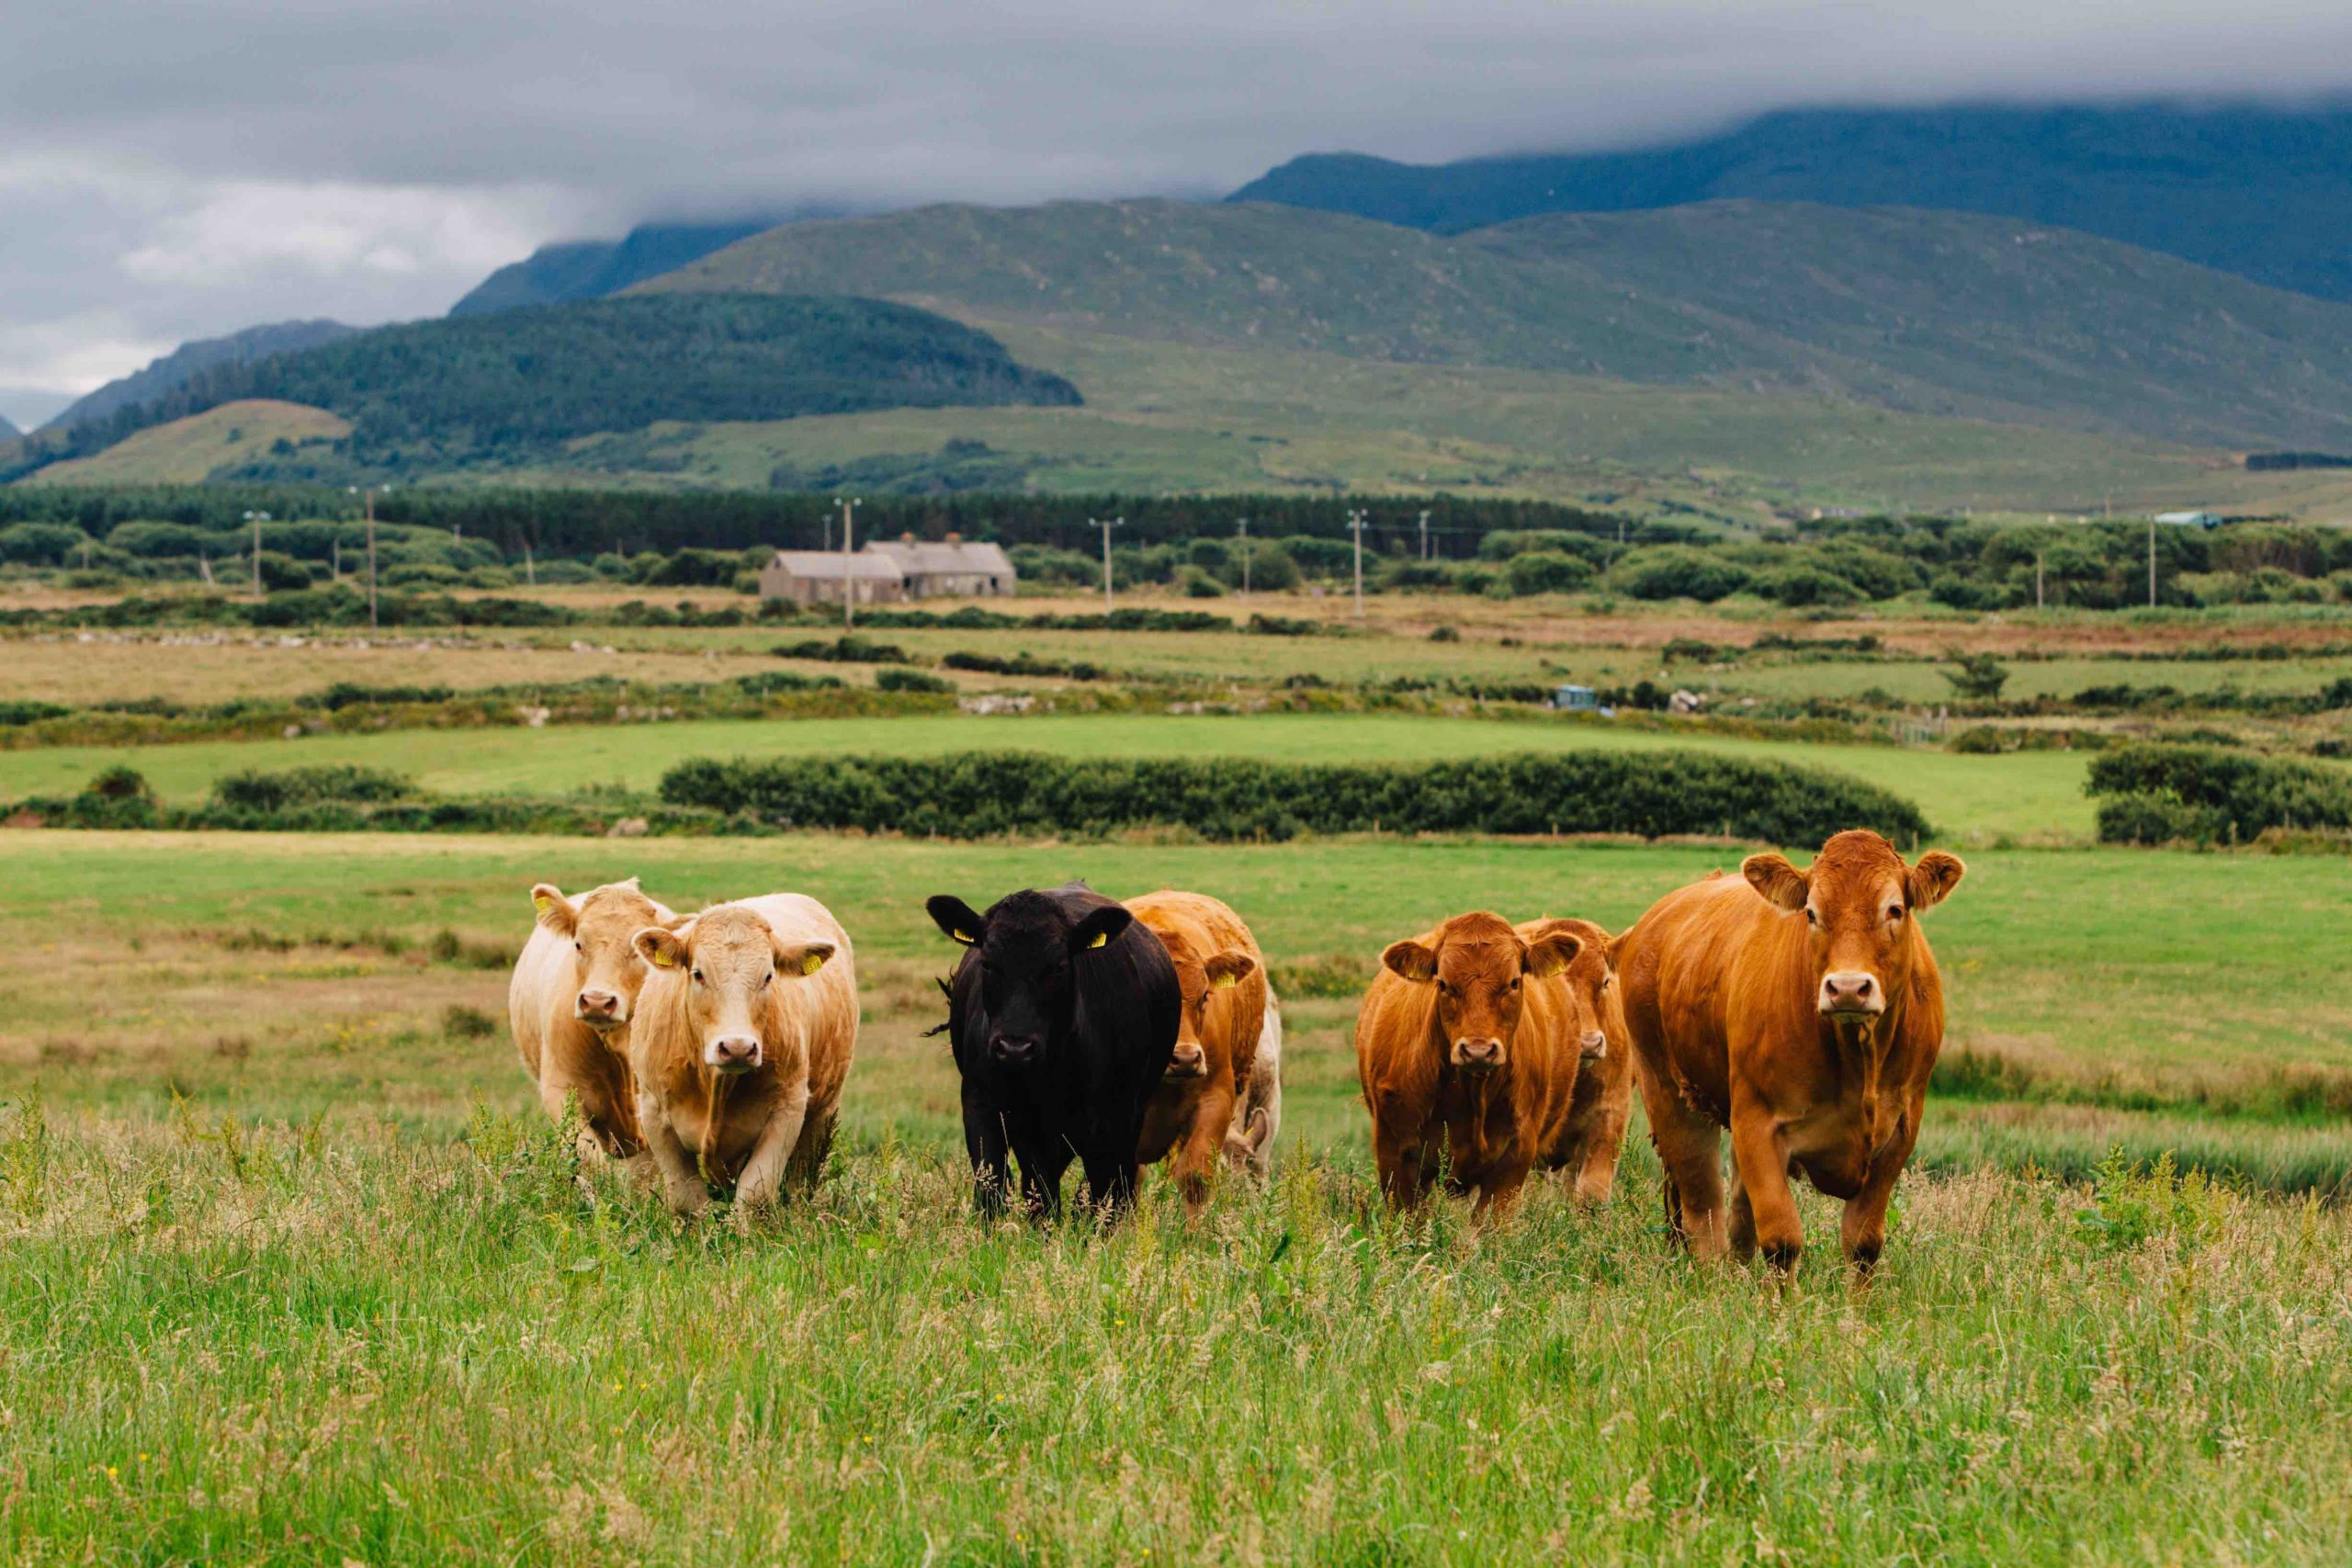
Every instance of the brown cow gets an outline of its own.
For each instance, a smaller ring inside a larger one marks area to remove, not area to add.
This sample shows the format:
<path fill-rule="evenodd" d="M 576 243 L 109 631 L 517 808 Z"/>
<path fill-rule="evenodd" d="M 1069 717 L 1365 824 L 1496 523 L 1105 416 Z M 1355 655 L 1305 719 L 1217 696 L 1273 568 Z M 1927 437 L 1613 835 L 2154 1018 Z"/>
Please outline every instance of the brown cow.
<path fill-rule="evenodd" d="M 1563 976 L 1582 945 L 1572 932 L 1546 929 L 1531 941 L 1496 914 L 1476 912 L 1457 916 L 1419 937 L 1391 944 L 1359 1014 L 1355 1036 L 1363 1096 L 1373 1118 L 1375 1161 L 1383 1189 L 1396 1208 L 1416 1206 L 1437 1166 L 1437 1137 L 1444 1134 L 1450 1164 L 1449 1190 L 1457 1195 L 1478 1190 L 1475 1216 L 1507 1216 L 1532 1167 L 1557 1143 L 1579 1066 L 1573 1009 Z"/>
<path fill-rule="evenodd" d="M 829 1149 L 860 1021 L 854 958 L 848 937 L 822 905 L 801 895 L 775 894 L 705 909 L 674 931 L 654 925 L 636 932 L 637 951 L 655 970 L 642 992 L 631 1044 L 639 1118 L 673 1209 L 689 1214 L 707 1206 L 712 1186 L 733 1186 L 737 1202 L 750 1209 L 774 1201 L 788 1179 L 797 1192 L 813 1190 Z"/>
<path fill-rule="evenodd" d="M 1519 928 L 1523 937 L 1541 933 L 1545 929 L 1560 929 L 1577 936 L 1583 945 L 1564 976 L 1577 1014 L 1574 1027 L 1579 1048 L 1580 1068 L 1559 1140 L 1546 1156 L 1547 1168 L 1563 1171 L 1579 1202 L 1604 1203 L 1611 1195 L 1630 1112 L 1635 1071 L 1608 931 L 1589 920 L 1558 919 Z"/>
<path fill-rule="evenodd" d="M 1956 856 L 1931 851 L 1909 867 L 1883 837 L 1859 829 L 1833 836 L 1804 873 L 1776 853 L 1748 857 L 1738 878 L 1717 876 L 1667 896 L 1616 943 L 1626 1021 L 1641 1066 L 1645 1109 L 1664 1168 L 1669 1224 L 1697 1256 L 1751 1256 L 1759 1247 L 1777 1268 L 1792 1267 L 1804 1239 L 1788 1175 L 1798 1168 L 1823 1192 L 1846 1201 L 1840 1235 L 1846 1255 L 1866 1272 L 1881 1253 L 1888 1201 L 1916 1141 L 1945 1021 L 1940 974 L 1916 917 L 1946 897 L 1965 873 Z M 1726 1228 L 1717 1148 L 1720 1127 L 1732 1131 L 1736 1193 Z"/>
<path fill-rule="evenodd" d="M 1168 1066 L 1148 1104 L 1138 1140 L 1137 1162 L 1148 1167 L 1173 1156 L 1172 1174 L 1191 1212 L 1197 1215 L 1207 1199 L 1211 1169 L 1224 1151 L 1241 1096 L 1251 1080 L 1269 1003 L 1263 956 L 1244 922 L 1226 904 L 1204 895 L 1164 889 L 1125 901 L 1136 919 L 1161 942 L 1173 964 L 1182 1001 L 1177 1040 Z"/>
<path fill-rule="evenodd" d="M 644 927 L 675 922 L 674 913 L 641 893 L 637 878 L 570 897 L 548 882 L 532 887 L 537 922 L 514 967 L 509 992 L 510 1026 L 524 1066 L 538 1087 L 542 1104 L 551 1117 L 561 1118 L 567 1097 L 575 1097 L 586 1126 L 580 1143 L 628 1166 L 639 1164 L 644 1150 L 628 1066 L 628 1029 L 646 969 L 632 949 L 633 933 Z"/>

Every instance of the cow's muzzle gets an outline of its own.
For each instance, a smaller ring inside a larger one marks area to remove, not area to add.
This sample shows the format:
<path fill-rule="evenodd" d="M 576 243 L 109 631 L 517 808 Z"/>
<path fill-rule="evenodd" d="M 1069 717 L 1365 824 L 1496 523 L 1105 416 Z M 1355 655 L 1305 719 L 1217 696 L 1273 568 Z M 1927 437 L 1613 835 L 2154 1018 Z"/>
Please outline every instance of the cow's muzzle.
<path fill-rule="evenodd" d="M 1171 1079 L 1193 1079 L 1206 1076 L 1207 1066 L 1204 1049 L 1197 1042 L 1180 1042 L 1174 1048 L 1165 1076 Z"/>
<path fill-rule="evenodd" d="M 1864 1021 L 1877 1018 L 1884 1011 L 1884 990 L 1868 972 L 1833 972 L 1823 976 L 1816 1003 L 1823 1018 L 1835 1021 Z"/>
<path fill-rule="evenodd" d="M 1581 1059 L 1589 1061 L 1604 1059 L 1606 1054 L 1607 1043 L 1605 1033 L 1598 1030 L 1583 1032 L 1579 1038 L 1579 1054 Z"/>
<path fill-rule="evenodd" d="M 1505 1064 L 1504 1043 L 1498 1039 L 1490 1037 L 1458 1038 L 1453 1043 L 1453 1063 L 1457 1067 L 1475 1072 L 1491 1071 Z"/>
<path fill-rule="evenodd" d="M 592 1029 L 605 1030 L 616 1028 L 628 1022 L 628 1015 L 621 998 L 616 993 L 599 989 L 583 989 L 575 998 L 575 1016 Z"/>
<path fill-rule="evenodd" d="M 739 1074 L 753 1070 L 762 1064 L 763 1055 L 762 1042 L 755 1036 L 734 1035 L 714 1038 L 706 1043 L 705 1063 L 716 1071 L 724 1074 Z"/>
<path fill-rule="evenodd" d="M 989 1043 L 989 1055 L 998 1065 L 1007 1067 L 1024 1067 L 1035 1064 L 1043 1057 L 1045 1042 L 1035 1035 L 991 1034 Z"/>

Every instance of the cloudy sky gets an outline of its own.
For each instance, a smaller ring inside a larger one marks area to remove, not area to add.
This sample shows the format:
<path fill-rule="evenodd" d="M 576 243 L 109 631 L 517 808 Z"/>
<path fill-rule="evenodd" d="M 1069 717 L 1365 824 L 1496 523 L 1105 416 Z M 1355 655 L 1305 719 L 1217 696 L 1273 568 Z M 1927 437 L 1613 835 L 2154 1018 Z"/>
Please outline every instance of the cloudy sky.
<path fill-rule="evenodd" d="M 1007 203 L 1057 196 L 1221 193 L 1297 152 L 1353 149 L 1424 162 L 1492 152 L 1634 144 L 1792 104 L 2306 96 L 2352 88 L 2352 9 L 2335 0 L 1997 0 L 1815 4 L 1773 0 L 1648 0 L 1641 6 L 1535 0 L 1389 4 L 1214 0 L 1147 6 L 1100 0 L 843 0 L 761 5 L 737 0 L 75 0 L 12 8 L 0 54 L 0 412 L 26 425 L 183 341 L 266 321 L 325 315 L 360 323 L 439 313 L 488 271 L 551 239 L 615 232 L 643 218 L 724 214 L 814 201 L 877 206 L 950 197 Z"/>

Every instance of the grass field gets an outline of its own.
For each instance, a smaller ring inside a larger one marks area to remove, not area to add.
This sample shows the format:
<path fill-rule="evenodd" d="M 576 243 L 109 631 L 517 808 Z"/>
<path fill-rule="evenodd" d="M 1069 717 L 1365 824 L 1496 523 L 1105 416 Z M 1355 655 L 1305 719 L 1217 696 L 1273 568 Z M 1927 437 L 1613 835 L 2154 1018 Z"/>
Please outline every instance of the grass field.
<path fill-rule="evenodd" d="M 922 845 L 813 836 L 741 843 L 14 833 L 0 835 L 0 942 L 50 983 L 16 991 L 0 1038 L 0 1544 L 20 1562 L 995 1562 L 1667 1561 L 1988 1562 L 2340 1562 L 2350 1548 L 2352 1218 L 2346 1210 L 2109 1175 L 2090 1189 L 2029 1175 L 2146 1139 L 2352 1169 L 2341 1122 L 2199 1111 L 2196 1099 L 2352 1066 L 2352 1012 L 2308 982 L 2352 960 L 2352 891 L 2336 863 L 2106 852 L 1985 852 L 1928 927 L 1951 980 L 1954 1047 L 2030 1068 L 2042 1100 L 1937 1099 L 1877 1283 L 1858 1292 L 1818 1244 L 1791 1290 L 1674 1258 L 1657 1224 L 1657 1171 L 1637 1132 L 1614 1201 L 1588 1215 L 1543 1192 L 1510 1230 L 1474 1235 L 1453 1209 L 1400 1225 L 1374 1201 L 1341 995 L 1295 995 L 1278 1181 L 1262 1196 L 1228 1186 L 1198 1229 L 1155 1181 L 1139 1219 L 1108 1238 L 967 1218 L 951 1071 L 928 1027 L 947 954 L 919 900 L 1080 874 L 1122 895 L 1166 883 L 1222 892 L 1253 921 L 1278 975 L 1366 973 L 1381 942 L 1457 907 L 1585 912 L 1613 925 L 1723 857 L 1715 849 L 1333 840 L 1286 847 Z M 726 1213 L 689 1227 L 605 1180 L 575 1187 L 564 1138 L 536 1116 L 497 1015 L 533 879 L 581 886 L 627 869 L 679 904 L 772 885 L 820 892 L 857 939 L 866 1017 L 835 1168 L 816 1203 L 758 1224 Z M 2063 1098 L 2124 1088 L 2164 1104 L 2137 1113 Z M 1808 1199 L 1807 1230 L 1826 1242 L 1835 1212 Z"/>
<path fill-rule="evenodd" d="M 349 761 L 410 773 L 434 792 L 559 792 L 594 784 L 650 791 L 668 768 L 687 758 L 851 753 L 932 754 L 970 749 L 1024 749 L 1082 756 L 1182 754 L 1334 761 L 1414 761 L 1464 755 L 1593 747 L 1643 750 L 1683 748 L 1833 769 L 1883 785 L 1918 803 L 1939 829 L 1966 843 L 2007 837 L 2049 841 L 2086 841 L 2093 825 L 2081 754 L 2053 751 L 1974 756 L 1890 747 L 1748 740 L 1706 733 L 1662 733 L 1555 717 L 1496 718 L 1285 714 L 1249 716 L 926 716 L 888 719 L 707 720 L 627 726 L 419 731 L 242 742 L 198 742 L 140 750 L 134 761 L 164 797 L 198 797 L 224 772 Z M 0 798 L 74 792 L 96 772 L 132 755 L 113 748 L 66 747 L 0 752 Z"/>
<path fill-rule="evenodd" d="M 37 471 L 28 482 L 85 485 L 190 484 L 201 482 L 214 470 L 266 458 L 275 443 L 332 442 L 350 434 L 349 422 L 325 410 L 273 400 L 250 400 L 227 403 L 181 420 L 142 430 L 93 457 L 57 463 Z"/>

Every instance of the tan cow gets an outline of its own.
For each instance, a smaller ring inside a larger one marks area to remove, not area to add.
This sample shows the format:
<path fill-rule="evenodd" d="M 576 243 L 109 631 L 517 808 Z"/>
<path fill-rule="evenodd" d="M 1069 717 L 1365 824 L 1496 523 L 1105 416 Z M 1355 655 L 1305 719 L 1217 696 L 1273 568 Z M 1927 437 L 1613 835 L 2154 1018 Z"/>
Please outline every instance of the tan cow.
<path fill-rule="evenodd" d="M 1612 1191 L 1629 1117 L 1635 1069 L 1607 930 L 1581 919 L 1539 921 L 1519 928 L 1525 938 L 1553 927 L 1575 934 L 1583 945 L 1564 976 L 1576 1015 L 1574 1029 L 1579 1048 L 1580 1067 L 1560 1138 L 1545 1159 L 1547 1168 L 1562 1171 L 1577 1201 L 1592 1205 L 1607 1201 Z"/>
<path fill-rule="evenodd" d="M 1383 1190 L 1397 1208 L 1416 1206 L 1436 1171 L 1440 1134 L 1446 1141 L 1451 1193 L 1478 1192 L 1474 1215 L 1506 1217 L 1531 1169 L 1558 1143 L 1580 1064 L 1574 1008 L 1563 976 L 1583 945 L 1572 932 L 1544 929 L 1532 941 L 1497 914 L 1476 912 L 1453 917 L 1428 933 L 1390 945 L 1360 1011 L 1355 1036 L 1363 1096 L 1373 1118 L 1375 1163 Z"/>
<path fill-rule="evenodd" d="M 1931 850 L 1911 866 L 1876 832 L 1849 831 L 1832 837 L 1804 872 L 1777 854 L 1749 856 L 1739 877 L 1713 877 L 1664 897 L 1616 942 L 1625 1018 L 1639 1061 L 1645 1108 L 1665 1173 L 1668 1223 L 1697 1256 L 1763 1253 L 1778 1268 L 1793 1266 L 1804 1238 L 1788 1177 L 1799 1169 L 1824 1193 L 1846 1201 L 1840 1235 L 1847 1257 L 1866 1271 L 1881 1254 L 1888 1201 L 1918 1135 L 1929 1077 L 1941 1045 L 1945 1014 L 1939 971 L 1917 917 L 1947 896 L 1965 874 L 1957 857 Z M 1726 1224 L 1717 1141 L 1722 1127 L 1731 1130 L 1736 1190 Z"/>
<path fill-rule="evenodd" d="M 1138 1164 L 1149 1166 L 1172 1156 L 1172 1174 L 1190 1210 L 1197 1214 L 1207 1198 L 1211 1172 L 1235 1127 L 1244 1089 L 1251 1084 L 1269 1000 L 1263 956 L 1244 922 L 1226 904 L 1204 895 L 1164 889 L 1126 901 L 1125 908 L 1164 945 L 1174 966 L 1182 1002 L 1177 1038 L 1168 1066 L 1147 1108 L 1137 1146 Z M 1271 1138 L 1271 1118 L 1263 1123 Z"/>
<path fill-rule="evenodd" d="M 643 894 L 636 877 L 569 897 L 552 884 L 539 883 L 530 890 L 537 922 L 517 960 L 509 986 L 510 1023 L 517 1050 L 549 1116 L 561 1118 L 567 1097 L 575 1097 L 586 1126 L 580 1144 L 624 1164 L 637 1164 L 644 1152 L 628 1063 L 628 1030 L 646 969 L 631 944 L 637 930 L 675 922 L 675 914 Z"/>
<path fill-rule="evenodd" d="M 775 1201 L 787 1180 L 797 1193 L 814 1190 L 830 1147 L 860 1021 L 854 953 L 847 935 L 822 904 L 798 894 L 774 894 L 704 909 L 673 930 L 653 924 L 635 933 L 636 951 L 653 970 L 641 993 L 631 1042 L 639 1120 L 672 1208 L 684 1214 L 703 1210 L 714 1187 L 732 1187 L 737 1203 L 756 1208 Z"/>

